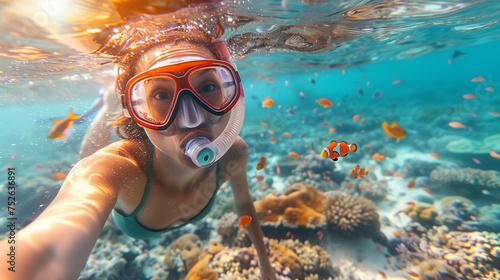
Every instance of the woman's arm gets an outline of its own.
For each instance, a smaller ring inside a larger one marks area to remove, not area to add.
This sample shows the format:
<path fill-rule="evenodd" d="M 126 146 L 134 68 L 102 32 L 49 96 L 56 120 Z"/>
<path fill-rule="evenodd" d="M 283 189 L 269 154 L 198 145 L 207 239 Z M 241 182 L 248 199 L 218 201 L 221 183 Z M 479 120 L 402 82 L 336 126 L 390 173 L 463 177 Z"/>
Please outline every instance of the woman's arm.
<path fill-rule="evenodd" d="M 0 242 L 0 255 L 6 256 L 6 251 L 10 250 L 10 246 L 15 245 L 16 252 L 16 267 L 14 272 L 8 270 L 8 264 L 4 261 L 0 262 L 0 279 L 28 279 L 32 280 L 41 279 L 77 279 L 103 227 L 110 212 L 116 203 L 118 191 L 111 183 L 117 176 L 113 174 L 110 164 L 110 156 L 96 155 L 80 161 L 70 172 L 54 201 L 31 224 L 17 233 L 15 244 L 8 244 L 6 239 Z"/>
<path fill-rule="evenodd" d="M 246 172 L 246 168 L 248 157 L 247 145 L 239 136 L 230 150 L 230 156 L 226 164 L 227 168 L 226 172 L 230 176 L 229 183 L 231 186 L 237 212 L 239 216 L 247 215 L 251 216 L 252 220 L 248 226 L 247 226 L 250 238 L 257 252 L 262 279 L 267 280 L 275 280 L 276 276 L 271 266 L 263 239 L 264 238 L 253 202 L 249 193 L 248 181 Z"/>

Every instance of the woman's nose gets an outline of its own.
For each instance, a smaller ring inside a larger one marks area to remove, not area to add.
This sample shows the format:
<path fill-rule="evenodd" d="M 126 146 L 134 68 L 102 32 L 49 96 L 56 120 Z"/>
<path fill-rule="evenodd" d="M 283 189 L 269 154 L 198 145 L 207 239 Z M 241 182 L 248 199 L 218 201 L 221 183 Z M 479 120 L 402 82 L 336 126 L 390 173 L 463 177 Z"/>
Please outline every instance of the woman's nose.
<path fill-rule="evenodd" d="M 177 122 L 180 128 L 194 128 L 202 124 L 205 120 L 205 118 L 201 108 L 193 99 L 190 95 L 185 95 L 181 97 L 179 109 L 177 118 L 176 122 Z"/>

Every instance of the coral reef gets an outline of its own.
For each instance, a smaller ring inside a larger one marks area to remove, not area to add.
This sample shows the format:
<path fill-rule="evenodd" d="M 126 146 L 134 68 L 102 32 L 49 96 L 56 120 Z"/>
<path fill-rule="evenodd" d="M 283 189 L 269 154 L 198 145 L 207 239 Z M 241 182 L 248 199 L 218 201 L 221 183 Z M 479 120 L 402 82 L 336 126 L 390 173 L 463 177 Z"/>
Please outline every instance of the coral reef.
<path fill-rule="evenodd" d="M 335 231 L 347 236 L 360 237 L 367 237 L 369 238 L 380 232 L 380 225 L 379 216 L 375 205 L 371 200 L 361 197 L 351 195 L 338 191 L 325 192 L 326 196 L 321 211 L 326 216 L 329 228 L 331 228 Z"/>
<path fill-rule="evenodd" d="M 163 264 L 170 272 L 169 279 L 179 279 L 184 278 L 187 273 L 194 265 L 197 261 L 202 252 L 202 244 L 200 238 L 196 234 L 188 233 L 183 235 L 173 242 L 170 247 L 166 254 L 164 259 Z"/>
<path fill-rule="evenodd" d="M 458 192 L 464 193 L 464 196 L 475 195 L 481 194 L 481 190 L 487 190 L 493 193 L 500 193 L 500 172 L 491 170 L 487 171 L 478 169 L 467 168 L 461 169 L 453 169 L 436 169 L 431 172 L 430 177 L 434 183 L 443 185 L 447 187 L 452 188 Z"/>
<path fill-rule="evenodd" d="M 166 248 L 160 245 L 150 249 L 148 244 L 142 240 L 135 240 L 123 234 L 118 234 L 114 227 L 106 224 L 91 253 L 79 277 L 80 280 L 101 279 L 142 279 L 154 277 L 160 277 L 164 280 L 168 274 L 167 270 L 162 265 L 164 256 L 166 252 Z"/>
<path fill-rule="evenodd" d="M 226 213 L 219 221 L 217 228 L 217 232 L 221 237 L 221 243 L 226 246 L 233 247 L 244 247 L 249 246 L 251 242 L 248 237 L 244 232 L 244 229 L 241 228 L 239 229 L 235 222 L 239 218 L 235 213 L 231 212 L 232 213 Z"/>
<path fill-rule="evenodd" d="M 319 181 L 324 181 L 331 182 L 331 184 L 335 183 L 340 184 L 344 180 L 346 175 L 343 172 L 335 171 L 335 162 L 330 160 L 326 160 L 318 155 L 309 154 L 305 156 L 301 164 L 297 165 L 293 172 L 294 175 L 290 175 L 287 180 L 290 184 L 298 182 L 302 182 L 308 184 L 317 185 Z"/>
<path fill-rule="evenodd" d="M 356 192 L 363 197 L 367 198 L 375 202 L 379 202 L 384 201 L 388 192 L 387 182 L 380 182 L 368 178 L 356 180 L 353 188 L 348 189 Z"/>
<path fill-rule="evenodd" d="M 437 210 L 433 208 L 430 204 L 423 203 L 421 204 L 411 205 L 406 207 L 402 212 L 406 213 L 413 221 L 419 223 L 428 228 L 434 225 L 440 225 L 440 222 L 436 219 L 439 214 Z"/>
<path fill-rule="evenodd" d="M 439 163 L 420 160 L 411 158 L 408 158 L 404 160 L 403 165 L 404 168 L 407 176 L 415 177 L 424 176 L 429 176 L 429 175 L 439 164 Z"/>
<path fill-rule="evenodd" d="M 302 243 L 298 241 L 287 240 L 280 242 L 265 239 L 265 243 L 269 251 L 269 257 L 272 266 L 280 279 L 333 279 L 338 275 L 338 271 L 333 268 L 328 254 L 325 250 L 318 246 L 312 246 L 307 243 Z M 184 280 L 207 279 L 207 280 L 218 279 L 260 279 L 260 273 L 256 251 L 253 247 L 234 248 L 222 247 L 214 241 L 212 241 L 210 248 L 188 274 Z"/>
<path fill-rule="evenodd" d="M 333 191 L 324 193 L 315 189 L 313 185 L 304 185 L 296 183 L 284 191 L 283 195 L 270 194 L 261 200 L 254 203 L 261 222 L 264 226 L 265 235 L 280 238 L 291 236 L 304 240 L 313 236 L 317 242 L 321 242 L 324 228 L 327 234 L 338 233 L 346 236 L 371 238 L 376 242 L 386 245 L 388 241 L 380 231 L 380 222 L 376 206 L 371 200 L 339 191 Z M 318 239 L 315 235 L 321 236 Z M 272 226 L 269 230 L 267 226 Z"/>
<path fill-rule="evenodd" d="M 318 191 L 311 185 L 304 185 L 297 183 L 286 189 L 282 195 L 277 195 L 273 193 L 269 194 L 262 199 L 254 203 L 256 210 L 259 216 L 262 225 L 271 225 L 277 227 L 281 225 L 288 227 L 296 227 L 301 226 L 309 228 L 318 228 L 326 225 L 326 221 L 325 217 L 321 212 L 322 202 L 325 196 L 322 192 Z"/>
<path fill-rule="evenodd" d="M 428 250 L 426 250 L 430 257 L 446 261 L 448 265 L 453 267 L 466 279 L 499 279 L 500 275 L 500 234 L 492 232 L 459 232 L 453 231 L 449 232 L 445 227 L 440 227 L 429 230 L 424 239 L 427 244 Z"/>
<path fill-rule="evenodd" d="M 420 275 L 419 279 L 422 280 L 448 279 L 456 279 L 457 275 L 457 271 L 452 267 L 445 262 L 446 261 L 432 259 L 422 261 L 419 265 L 420 269 Z M 448 278 L 443 277 L 448 275 Z"/>

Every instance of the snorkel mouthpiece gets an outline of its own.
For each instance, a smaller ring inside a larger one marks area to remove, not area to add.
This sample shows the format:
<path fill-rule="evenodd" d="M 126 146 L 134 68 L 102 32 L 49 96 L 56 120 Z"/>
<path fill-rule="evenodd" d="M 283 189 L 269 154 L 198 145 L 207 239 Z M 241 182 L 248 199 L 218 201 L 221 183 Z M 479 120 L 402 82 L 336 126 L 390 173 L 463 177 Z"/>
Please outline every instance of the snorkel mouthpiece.
<path fill-rule="evenodd" d="M 195 165 L 199 167 L 208 167 L 214 163 L 216 158 L 217 152 L 217 148 L 213 145 L 210 142 L 207 138 L 203 137 L 197 137 L 188 141 L 185 148 L 185 154 L 190 157 Z"/>

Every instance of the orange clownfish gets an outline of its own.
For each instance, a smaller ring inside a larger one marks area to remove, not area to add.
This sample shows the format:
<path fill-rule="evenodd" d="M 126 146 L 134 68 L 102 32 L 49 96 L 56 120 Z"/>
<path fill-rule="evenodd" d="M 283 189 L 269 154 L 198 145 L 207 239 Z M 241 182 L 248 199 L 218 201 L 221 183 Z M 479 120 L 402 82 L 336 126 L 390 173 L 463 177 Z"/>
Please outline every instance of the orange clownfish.
<path fill-rule="evenodd" d="M 325 108 L 327 108 L 333 106 L 333 103 L 329 100 L 325 98 L 320 98 L 322 99 L 316 100 L 317 103 Z"/>
<path fill-rule="evenodd" d="M 332 140 L 330 144 L 322 150 L 320 155 L 325 158 L 329 158 L 333 160 L 333 161 L 337 161 L 338 157 L 342 156 L 343 157 L 347 155 L 349 151 L 353 152 L 357 150 L 357 148 L 356 144 L 352 144 L 348 145 L 345 141 L 338 143 L 334 140 Z"/>
<path fill-rule="evenodd" d="M 400 139 L 406 137 L 406 131 L 398 125 L 396 121 L 393 121 L 390 127 L 386 121 L 384 121 L 382 125 L 384 132 L 395 138 L 397 138 L 397 143 L 399 143 Z"/>
<path fill-rule="evenodd" d="M 367 175 L 368 175 L 368 171 L 367 169 L 365 173 L 365 168 L 360 168 L 358 164 L 356 167 L 351 170 L 351 174 L 355 177 L 353 178 L 358 178 L 358 177 L 362 178 Z"/>
<path fill-rule="evenodd" d="M 79 118 L 80 118 L 81 115 L 74 115 L 72 109 L 69 110 L 68 116 L 64 119 L 57 119 L 53 121 L 53 125 L 48 134 L 48 138 L 51 139 L 61 139 L 65 140 L 70 136 L 71 132 L 71 126 L 73 121 Z"/>
<path fill-rule="evenodd" d="M 258 162 L 256 166 L 257 171 L 258 170 L 261 170 L 265 168 L 267 165 L 266 161 L 266 157 L 265 156 L 261 156 L 261 157 Z"/>
<path fill-rule="evenodd" d="M 248 215 L 245 215 L 238 218 L 240 219 L 235 223 L 238 224 L 240 228 L 243 227 L 245 227 L 249 225 L 252 220 L 252 217 Z"/>

